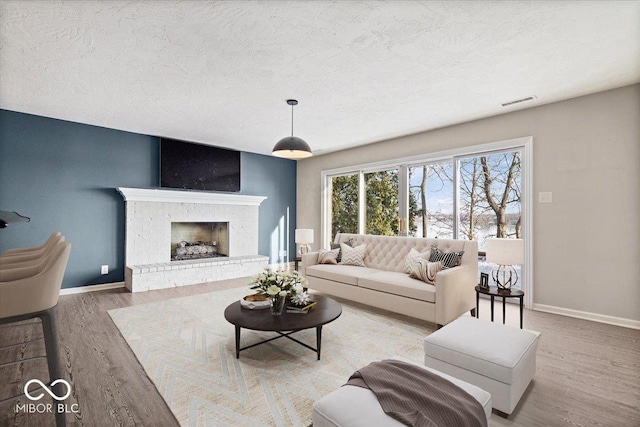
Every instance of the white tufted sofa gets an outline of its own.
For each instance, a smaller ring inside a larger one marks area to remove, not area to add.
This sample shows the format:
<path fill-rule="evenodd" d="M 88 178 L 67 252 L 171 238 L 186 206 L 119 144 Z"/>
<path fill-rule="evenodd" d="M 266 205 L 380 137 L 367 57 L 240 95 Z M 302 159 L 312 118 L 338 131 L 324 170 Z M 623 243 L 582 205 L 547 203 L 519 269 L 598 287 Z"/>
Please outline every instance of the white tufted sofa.
<path fill-rule="evenodd" d="M 343 243 L 350 239 L 354 240 L 354 246 L 367 244 L 364 260 L 366 267 L 342 265 L 318 264 L 318 252 L 303 254 L 300 273 L 308 279 L 308 287 L 317 291 L 435 323 L 441 326 L 453 321 L 465 312 L 475 308 L 475 287 L 477 283 L 478 267 L 478 247 L 476 241 L 348 234 L 336 234 L 335 243 Z M 433 245 L 444 251 L 465 251 L 460 266 L 441 271 L 437 274 L 435 286 L 411 278 L 403 272 L 405 258 L 412 247 L 423 253 Z"/>

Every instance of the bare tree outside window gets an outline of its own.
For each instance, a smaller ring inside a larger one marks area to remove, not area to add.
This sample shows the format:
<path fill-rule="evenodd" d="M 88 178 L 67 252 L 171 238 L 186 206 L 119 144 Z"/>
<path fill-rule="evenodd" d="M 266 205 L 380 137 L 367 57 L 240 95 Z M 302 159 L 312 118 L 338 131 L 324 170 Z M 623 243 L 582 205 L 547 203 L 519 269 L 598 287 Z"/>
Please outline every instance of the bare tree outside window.
<path fill-rule="evenodd" d="M 453 208 L 453 162 L 448 162 L 429 164 L 409 167 L 409 208 L 410 224 L 413 225 L 412 234 L 417 237 L 444 238 L 453 238 L 453 223 L 454 219 Z"/>
<path fill-rule="evenodd" d="M 502 238 L 520 238 L 521 234 L 521 169 L 520 156 L 518 152 L 507 153 L 480 157 L 482 168 L 482 183 L 485 201 L 495 215 L 495 237 Z"/>
<path fill-rule="evenodd" d="M 489 227 L 490 219 L 486 214 L 488 209 L 483 203 L 484 199 L 483 188 L 481 184 L 482 178 L 482 172 L 479 158 L 468 159 L 460 160 L 459 165 L 460 180 L 459 199 L 459 209 L 460 213 L 459 232 L 460 238 L 464 238 L 470 240 L 477 240 L 477 231 L 481 229 L 485 229 Z"/>

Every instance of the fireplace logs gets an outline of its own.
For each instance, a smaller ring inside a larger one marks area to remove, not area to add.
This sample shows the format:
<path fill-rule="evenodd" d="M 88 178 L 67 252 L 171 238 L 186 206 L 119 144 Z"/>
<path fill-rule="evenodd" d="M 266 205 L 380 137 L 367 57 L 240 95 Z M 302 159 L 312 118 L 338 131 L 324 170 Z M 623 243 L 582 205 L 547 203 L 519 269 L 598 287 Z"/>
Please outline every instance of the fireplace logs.
<path fill-rule="evenodd" d="M 209 241 L 205 242 L 203 241 L 191 242 L 181 241 L 176 246 L 172 260 L 184 260 L 217 257 L 227 256 L 223 254 L 218 254 L 217 249 L 218 245 L 216 241 Z"/>

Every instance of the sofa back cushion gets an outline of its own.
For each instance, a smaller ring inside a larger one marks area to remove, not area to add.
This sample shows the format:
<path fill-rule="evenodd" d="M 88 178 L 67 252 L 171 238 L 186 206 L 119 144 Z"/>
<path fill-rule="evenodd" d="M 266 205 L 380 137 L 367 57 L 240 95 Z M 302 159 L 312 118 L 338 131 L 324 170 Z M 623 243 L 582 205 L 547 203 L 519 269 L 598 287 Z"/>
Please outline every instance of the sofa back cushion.
<path fill-rule="evenodd" d="M 473 261 L 477 262 L 478 252 L 476 241 L 447 239 L 438 239 L 392 236 L 383 236 L 337 233 L 334 243 L 338 244 L 353 239 L 355 246 L 367 244 L 364 262 L 367 267 L 381 270 L 403 272 L 405 258 L 412 248 L 420 252 L 427 252 L 433 245 L 445 252 L 454 251 L 464 251 L 460 265 L 465 265 Z"/>

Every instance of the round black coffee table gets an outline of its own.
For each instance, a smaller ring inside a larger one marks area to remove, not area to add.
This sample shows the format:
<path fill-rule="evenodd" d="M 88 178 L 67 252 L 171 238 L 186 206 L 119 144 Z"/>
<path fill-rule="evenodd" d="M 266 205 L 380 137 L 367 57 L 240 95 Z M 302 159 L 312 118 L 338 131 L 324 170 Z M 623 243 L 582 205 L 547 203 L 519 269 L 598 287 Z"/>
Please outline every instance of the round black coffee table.
<path fill-rule="evenodd" d="M 310 298 L 318 303 L 306 314 L 290 313 L 285 312 L 278 316 L 274 316 L 269 309 L 247 309 L 242 307 L 239 301 L 234 302 L 225 309 L 224 315 L 226 320 L 235 326 L 235 342 L 236 358 L 239 358 L 240 351 L 284 337 L 289 339 L 317 353 L 317 360 L 320 360 L 321 346 L 322 326 L 338 318 L 342 312 L 342 306 L 337 302 L 329 297 L 313 294 Z M 253 330 L 276 332 L 278 336 L 240 348 L 241 328 Z M 292 334 L 299 331 L 316 327 L 316 349 L 290 336 Z"/>

